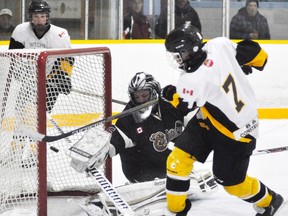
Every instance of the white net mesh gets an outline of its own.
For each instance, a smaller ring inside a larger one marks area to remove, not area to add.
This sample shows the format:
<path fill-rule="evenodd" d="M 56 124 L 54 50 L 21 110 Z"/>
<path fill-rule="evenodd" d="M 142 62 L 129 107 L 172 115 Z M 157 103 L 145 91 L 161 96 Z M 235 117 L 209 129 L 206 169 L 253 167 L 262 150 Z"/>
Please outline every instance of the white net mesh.
<path fill-rule="evenodd" d="M 42 123 L 46 125 L 46 134 L 52 136 L 67 132 L 101 119 L 112 113 L 107 113 L 109 103 L 104 100 L 111 99 L 109 80 L 111 74 L 110 67 L 105 60 L 110 53 L 95 49 L 85 49 L 57 50 L 46 51 L 40 50 L 23 50 L 5 51 L 0 53 L 0 118 L 1 122 L 0 135 L 0 213 L 17 206 L 27 206 L 39 203 L 38 194 L 39 175 L 43 169 L 47 169 L 47 191 L 55 192 L 70 191 L 79 191 L 92 192 L 98 190 L 94 180 L 76 172 L 69 166 L 70 158 L 65 154 L 66 150 L 84 135 L 80 133 L 52 143 L 47 143 L 47 164 L 45 168 L 38 166 L 38 143 L 17 131 L 18 126 L 24 124 L 37 132 Z M 46 103 L 42 104 L 38 98 L 46 95 Z M 46 77 L 44 82 L 39 81 L 41 72 Z M 46 124 L 41 117 L 41 113 L 47 114 Z M 58 154 L 50 149 L 51 145 L 59 150 Z M 43 156 L 39 151 L 39 159 Z M 43 57 L 47 61 L 40 61 Z"/>

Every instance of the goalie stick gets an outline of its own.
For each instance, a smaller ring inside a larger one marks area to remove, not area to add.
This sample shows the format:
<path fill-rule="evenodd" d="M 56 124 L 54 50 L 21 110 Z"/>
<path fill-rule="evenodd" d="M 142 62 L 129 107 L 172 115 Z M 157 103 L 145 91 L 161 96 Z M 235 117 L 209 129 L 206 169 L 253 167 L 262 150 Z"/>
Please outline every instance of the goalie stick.
<path fill-rule="evenodd" d="M 109 181 L 97 168 L 94 167 L 90 169 L 85 171 L 92 177 L 96 180 L 97 184 L 114 205 L 117 210 L 124 216 L 134 216 L 135 214 L 131 207 L 126 202 L 115 189 Z M 56 123 L 49 113 L 47 113 L 47 115 L 52 124 L 57 128 L 61 135 L 65 134 L 61 127 Z M 68 138 L 70 137 L 65 137 L 66 138 L 65 140 L 70 144 L 73 142 Z"/>
<path fill-rule="evenodd" d="M 117 210 L 124 216 L 133 216 L 137 215 L 135 213 L 129 205 L 120 195 L 115 189 L 109 181 L 100 171 L 95 168 L 91 168 L 93 169 L 87 170 L 87 171 L 89 175 L 95 179 L 98 185 L 101 189 L 114 205 Z"/>
<path fill-rule="evenodd" d="M 54 136 L 49 136 L 40 133 L 31 129 L 24 125 L 20 125 L 18 129 L 19 130 L 37 141 L 52 142 L 77 134 L 81 132 L 86 131 L 103 123 L 106 123 L 112 121 L 112 120 L 124 117 L 144 108 L 158 103 L 158 99 L 156 99 L 148 102 L 135 107 L 129 109 L 115 115 L 113 115 L 107 118 L 105 118 L 96 122 L 94 122 L 79 128 L 63 134 Z"/>
<path fill-rule="evenodd" d="M 60 134 L 64 134 L 64 131 L 62 129 L 52 117 L 50 113 L 47 113 L 47 117 L 53 126 L 57 129 Z M 51 145 L 50 144 L 50 149 L 55 152 L 57 152 L 55 153 L 59 152 L 59 149 Z M 68 143 L 70 144 L 73 142 L 67 137 L 65 138 Z"/>

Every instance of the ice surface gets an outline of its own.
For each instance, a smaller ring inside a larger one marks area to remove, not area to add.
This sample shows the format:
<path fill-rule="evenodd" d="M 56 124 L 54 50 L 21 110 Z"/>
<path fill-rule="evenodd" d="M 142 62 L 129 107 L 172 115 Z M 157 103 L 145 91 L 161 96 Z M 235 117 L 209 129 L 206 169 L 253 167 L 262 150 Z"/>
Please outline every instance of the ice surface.
<path fill-rule="evenodd" d="M 284 198 L 288 199 L 288 172 L 287 168 L 288 160 L 288 151 L 266 154 L 252 156 L 248 173 L 250 175 L 258 178 L 273 190 L 281 194 Z M 256 214 L 251 204 L 247 203 L 229 195 L 220 186 L 218 191 L 211 196 L 203 200 L 195 201 L 192 204 L 192 208 L 189 213 L 189 216 L 253 216 Z M 284 146 L 288 146 L 288 120 L 260 120 L 260 137 L 258 140 L 257 149 L 264 149 Z M 88 216 L 77 205 L 77 203 L 84 203 L 84 198 L 59 197 L 57 198 L 50 198 L 48 202 L 48 216 Z M 117 157 L 113 159 L 113 183 L 115 186 L 123 184 L 127 181 L 121 172 L 121 166 L 119 158 Z M 0 216 L 34 216 L 29 209 L 15 209 L 17 210 L 6 212 Z M 211 169 L 212 163 L 208 162 L 205 164 L 196 164 L 195 169 Z M 288 216 L 288 207 L 286 206 L 281 210 L 277 216 Z"/>

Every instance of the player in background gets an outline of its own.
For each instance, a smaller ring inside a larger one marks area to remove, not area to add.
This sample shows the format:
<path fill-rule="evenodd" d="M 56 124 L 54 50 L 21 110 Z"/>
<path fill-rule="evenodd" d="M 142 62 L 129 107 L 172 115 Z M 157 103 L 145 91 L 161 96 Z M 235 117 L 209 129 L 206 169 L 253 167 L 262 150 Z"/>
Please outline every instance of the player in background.
<path fill-rule="evenodd" d="M 214 150 L 213 165 L 213 173 L 216 181 L 230 194 L 252 204 L 257 212 L 256 216 L 270 216 L 275 214 L 283 203 L 283 198 L 268 187 L 258 179 L 247 174 L 249 159 L 256 145 L 259 122 L 255 95 L 245 74 L 251 73 L 253 68 L 262 71 L 267 61 L 267 53 L 255 42 L 248 40 L 241 41 L 237 44 L 224 37 L 219 37 L 203 43 L 202 36 L 198 29 L 194 27 L 188 23 L 170 32 L 165 41 L 165 46 L 169 56 L 169 61 L 173 62 L 182 73 L 181 73 L 176 87 L 171 85 L 166 86 L 162 92 L 162 96 L 174 106 L 181 109 L 186 114 L 195 109 L 199 109 L 196 115 L 189 122 L 184 131 L 175 142 L 175 147 L 167 159 L 167 193 L 168 209 L 173 212 L 181 212 L 185 216 L 191 207 L 191 202 L 186 200 L 187 192 L 189 185 L 189 174 L 193 169 L 193 162 L 198 161 L 204 163 L 210 152 Z M 244 74 L 241 66 L 245 66 Z"/>
<path fill-rule="evenodd" d="M 50 24 L 50 15 L 51 9 L 47 2 L 42 0 L 33 0 L 30 4 L 28 8 L 29 22 L 27 22 L 17 25 L 11 36 L 9 47 L 9 49 L 46 49 L 67 48 L 71 48 L 70 37 L 66 29 L 61 28 L 57 26 Z M 60 93 L 65 94 L 69 94 L 72 88 L 71 79 L 72 73 L 72 69 L 74 62 L 74 58 L 58 58 L 53 64 L 51 71 L 48 70 L 46 85 L 46 92 L 47 104 L 46 108 L 49 113 L 51 111 Z"/>
<path fill-rule="evenodd" d="M 90 130 L 85 136 L 95 136 L 90 150 L 94 149 L 95 153 L 99 155 L 91 159 L 89 163 L 97 167 L 104 162 L 106 153 L 111 158 L 119 153 L 121 160 L 123 173 L 131 183 L 136 183 L 153 181 L 157 179 L 162 182 L 161 187 L 161 194 L 165 202 L 165 185 L 166 169 L 166 161 L 168 156 L 171 151 L 168 147 L 168 143 L 177 140 L 183 129 L 184 115 L 180 110 L 176 109 L 168 102 L 160 99 L 158 104 L 144 108 L 125 117 L 118 119 L 115 125 L 112 125 L 108 130 L 111 134 L 111 139 L 103 139 L 98 137 L 105 137 L 105 135 L 102 136 L 100 131 L 94 130 Z M 137 72 L 131 81 L 128 88 L 128 92 L 130 99 L 124 110 L 126 110 L 152 100 L 159 99 L 161 90 L 159 82 L 155 80 L 152 75 L 142 72 Z M 190 191 L 191 199 L 203 198 L 215 192 L 217 187 L 213 177 L 210 172 L 206 172 L 203 176 L 195 171 L 195 175 L 190 175 L 191 185 Z M 77 154 L 70 163 L 75 170 L 82 172 L 87 168 L 88 165 L 77 159 Z M 101 154 L 95 150 L 97 145 L 101 142 L 106 142 L 109 147 L 109 153 L 104 151 Z M 146 193 L 141 186 L 147 186 L 141 183 L 136 190 Z M 148 189 L 150 195 L 154 193 L 151 185 Z M 79 144 L 76 143 L 76 147 L 80 149 Z M 88 154 L 94 155 L 88 149 Z M 196 180 L 198 173 L 200 179 Z M 84 148 L 88 148 L 86 143 Z M 83 144 L 86 141 L 82 140 Z"/>
<path fill-rule="evenodd" d="M 50 24 L 50 15 L 51 9 L 47 2 L 42 0 L 33 0 L 29 5 L 28 9 L 29 21 L 17 25 L 12 34 L 10 40 L 9 49 L 46 49 L 67 48 L 71 48 L 70 37 L 66 29 Z M 72 70 L 74 62 L 74 58 L 70 57 L 64 57 L 62 58 L 58 58 L 47 64 L 48 66 L 46 82 L 46 108 L 47 112 L 51 112 L 58 98 L 59 94 L 63 94 L 68 95 L 72 88 L 71 78 L 72 74 Z M 23 86 L 18 96 L 18 100 L 21 101 L 28 95 L 24 92 L 31 91 L 35 91 L 29 86 Z M 29 67 L 26 71 L 22 71 L 20 75 L 13 72 L 13 63 L 12 61 L 10 70 L 16 80 L 29 75 Z M 18 140 L 21 146 L 27 137 L 24 137 L 20 135 L 14 135 L 14 140 Z M 20 102 L 16 110 L 21 113 L 25 112 L 25 106 L 27 105 Z"/>

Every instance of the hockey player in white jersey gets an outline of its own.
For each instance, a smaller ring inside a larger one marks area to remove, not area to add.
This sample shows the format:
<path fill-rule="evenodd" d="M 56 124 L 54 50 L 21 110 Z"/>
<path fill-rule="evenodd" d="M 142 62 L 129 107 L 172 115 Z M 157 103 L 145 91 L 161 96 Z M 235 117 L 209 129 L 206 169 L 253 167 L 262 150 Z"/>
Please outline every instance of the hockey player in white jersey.
<path fill-rule="evenodd" d="M 29 21 L 17 25 L 12 34 L 10 40 L 9 49 L 40 49 L 63 48 L 71 48 L 70 41 L 70 37 L 66 29 L 50 24 L 50 15 L 51 9 L 47 2 L 42 0 L 33 0 L 30 4 L 28 8 Z"/>
<path fill-rule="evenodd" d="M 50 15 L 51 9 L 48 3 L 43 0 L 32 0 L 28 7 L 29 21 L 17 25 L 12 34 L 10 40 L 9 49 L 48 49 L 67 48 L 71 48 L 70 37 L 66 29 L 50 24 Z M 73 57 L 67 58 L 56 58 L 54 62 L 49 62 L 47 67 L 52 67 L 47 69 L 46 90 L 47 101 L 46 108 L 48 112 L 51 112 L 57 99 L 60 94 L 69 94 L 72 88 L 71 78 L 74 61 Z"/>
<path fill-rule="evenodd" d="M 48 3 L 42 0 L 32 0 L 29 5 L 28 8 L 29 21 L 17 25 L 12 34 L 10 40 L 9 49 L 44 49 L 71 48 L 70 37 L 66 29 L 50 24 L 50 15 L 51 9 Z M 72 70 L 74 63 L 74 57 L 67 57 L 63 56 L 63 57 L 56 58 L 47 63 L 46 70 L 46 109 L 49 114 L 54 107 L 57 100 L 60 94 L 68 95 L 72 88 L 71 75 L 72 77 Z M 13 61 L 9 70 L 15 79 L 22 83 L 20 92 L 17 98 L 19 106 L 16 107 L 16 111 L 23 114 L 29 105 L 22 102 L 27 95 L 29 95 L 29 91 L 35 91 L 32 86 L 23 84 L 22 77 L 26 78 L 26 77 L 30 76 L 30 71 L 29 67 L 20 74 L 13 73 L 14 70 Z M 13 139 L 16 143 L 12 142 L 12 146 L 23 146 L 26 142 L 31 143 L 25 135 L 14 134 Z M 11 78 L 8 82 L 8 85 L 11 81 Z M 29 148 L 33 150 L 33 147 Z"/>
<path fill-rule="evenodd" d="M 130 81 L 128 89 L 130 100 L 126 106 L 124 111 L 152 100 L 159 99 L 159 103 L 155 105 L 148 107 L 117 120 L 116 124 L 107 129 L 111 134 L 109 138 L 107 132 L 97 129 L 92 129 L 85 134 L 85 136 L 68 151 L 68 155 L 72 157 L 71 165 L 77 172 L 84 172 L 87 168 L 98 167 L 105 161 L 106 157 L 113 157 L 119 153 L 124 175 L 129 180 L 129 184 L 117 188 L 117 190 L 131 206 L 135 210 L 138 215 L 150 215 L 152 216 L 163 215 L 166 208 L 166 197 L 165 193 L 166 173 L 166 163 L 167 157 L 171 151 L 168 147 L 168 144 L 174 142 L 179 136 L 183 130 L 184 116 L 180 111 L 172 106 L 169 102 L 162 100 L 160 96 L 161 88 L 159 82 L 155 80 L 152 75 L 144 72 L 137 72 Z M 190 200 L 203 199 L 217 191 L 217 185 L 211 172 L 207 170 L 195 170 L 189 177 L 191 183 L 188 196 Z M 97 195 L 86 207 L 94 207 L 93 203 L 99 206 L 103 206 L 103 198 L 101 203 L 101 195 Z M 92 213 L 90 211 L 90 215 L 97 215 L 96 212 Z M 81 157 L 80 152 L 86 152 Z M 89 154 L 90 158 L 85 157 Z"/>
<path fill-rule="evenodd" d="M 245 75 L 252 73 L 252 68 L 262 71 L 267 61 L 267 53 L 255 42 L 248 40 L 241 41 L 237 44 L 224 37 L 216 38 L 204 43 L 200 32 L 188 22 L 184 25 L 170 32 L 166 38 L 165 43 L 169 61 L 181 71 L 177 86 L 169 85 L 163 89 L 162 96 L 174 106 L 186 114 L 195 109 L 200 109 L 195 117 L 191 119 L 184 131 L 175 142 L 175 148 L 167 158 L 167 182 L 166 186 L 168 207 L 170 211 L 186 215 L 191 207 L 191 202 L 186 199 L 189 186 L 189 175 L 193 169 L 193 162 L 198 161 L 204 163 L 211 151 L 213 151 L 213 173 L 217 182 L 222 185 L 228 193 L 252 204 L 257 212 L 255 216 L 270 216 L 275 215 L 283 204 L 283 198 L 268 187 L 258 179 L 247 174 L 250 156 L 255 148 L 259 125 L 255 95 Z"/>

